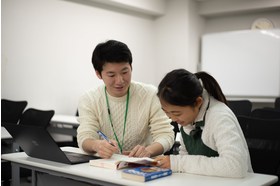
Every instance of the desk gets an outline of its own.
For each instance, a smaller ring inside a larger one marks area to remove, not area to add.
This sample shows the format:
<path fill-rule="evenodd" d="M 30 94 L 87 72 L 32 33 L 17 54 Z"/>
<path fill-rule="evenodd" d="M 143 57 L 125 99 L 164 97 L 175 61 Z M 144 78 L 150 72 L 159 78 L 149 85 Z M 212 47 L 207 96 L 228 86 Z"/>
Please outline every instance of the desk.
<path fill-rule="evenodd" d="M 158 179 L 148 182 L 144 183 L 122 179 L 120 170 L 114 170 L 95 167 L 89 165 L 89 163 L 85 163 L 74 165 L 70 165 L 28 157 L 23 151 L 19 153 L 15 153 L 7 154 L 2 155 L 2 159 L 6 160 L 11 161 L 13 173 L 12 176 L 12 180 L 13 185 L 19 185 L 19 172 L 13 171 L 19 167 L 27 168 L 32 170 L 32 184 L 35 185 L 36 181 L 36 173 L 40 172 L 47 173 L 52 175 L 59 176 L 93 184 L 109 185 L 113 185 L 148 186 L 172 186 L 189 185 L 210 186 L 208 185 L 223 186 L 225 185 L 230 186 L 245 186 L 270 185 L 277 182 L 278 179 L 277 176 L 260 174 L 252 173 L 248 173 L 248 177 L 241 179 L 225 178 L 205 176 L 195 175 L 183 173 L 174 173 L 170 176 Z M 62 150 L 65 150 L 75 152 L 81 152 L 80 149 L 71 147 L 62 147 Z"/>
<path fill-rule="evenodd" d="M 74 136 L 74 137 L 77 135 L 76 128 L 74 128 L 79 126 L 79 124 L 76 116 L 66 115 L 57 115 L 57 114 L 53 116 L 50 122 L 50 126 L 48 127 L 48 131 L 51 133 L 55 133 L 67 135 Z"/>
<path fill-rule="evenodd" d="M 51 120 L 50 122 L 50 126 L 48 127 L 48 131 L 51 133 L 55 133 L 59 134 L 68 135 L 75 137 L 77 136 L 76 128 L 74 128 L 79 126 L 79 123 L 76 116 L 66 115 L 54 115 Z M 12 139 L 12 137 L 4 127 L 1 127 L 1 139 Z"/>
<path fill-rule="evenodd" d="M 9 132 L 5 129 L 6 128 L 1 126 L 1 140 L 6 139 L 12 139 L 12 137 Z"/>
<path fill-rule="evenodd" d="M 1 144 L 2 150 L 1 148 L 1 153 L 18 152 L 19 150 L 19 146 L 13 142 L 13 139 L 9 132 L 5 129 L 7 128 L 1 126 Z"/>

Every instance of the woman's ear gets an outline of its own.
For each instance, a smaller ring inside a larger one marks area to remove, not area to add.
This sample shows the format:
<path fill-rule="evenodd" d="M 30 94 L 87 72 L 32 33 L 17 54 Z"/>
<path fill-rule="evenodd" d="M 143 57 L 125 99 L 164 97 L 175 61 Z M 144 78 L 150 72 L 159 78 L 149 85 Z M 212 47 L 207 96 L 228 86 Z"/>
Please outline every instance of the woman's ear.
<path fill-rule="evenodd" d="M 96 70 L 95 72 L 97 77 L 100 79 L 102 79 L 102 77 L 100 73 Z"/>
<path fill-rule="evenodd" d="M 198 105 L 198 108 L 200 108 L 203 102 L 203 98 L 200 96 L 196 98 L 196 103 L 195 103 L 197 107 Z"/>

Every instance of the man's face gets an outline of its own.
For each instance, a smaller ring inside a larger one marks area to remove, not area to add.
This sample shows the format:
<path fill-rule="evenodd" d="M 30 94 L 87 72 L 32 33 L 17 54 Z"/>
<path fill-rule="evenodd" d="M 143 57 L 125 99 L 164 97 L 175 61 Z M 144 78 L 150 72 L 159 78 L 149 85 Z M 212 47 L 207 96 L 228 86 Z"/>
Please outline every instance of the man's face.
<path fill-rule="evenodd" d="M 131 80 L 132 70 L 130 65 L 127 61 L 122 63 L 105 63 L 105 64 L 102 71 L 100 75 L 96 70 L 97 77 L 101 78 L 106 86 L 108 93 L 112 96 L 116 97 L 120 97 L 124 96 L 127 92 L 130 85 Z"/>

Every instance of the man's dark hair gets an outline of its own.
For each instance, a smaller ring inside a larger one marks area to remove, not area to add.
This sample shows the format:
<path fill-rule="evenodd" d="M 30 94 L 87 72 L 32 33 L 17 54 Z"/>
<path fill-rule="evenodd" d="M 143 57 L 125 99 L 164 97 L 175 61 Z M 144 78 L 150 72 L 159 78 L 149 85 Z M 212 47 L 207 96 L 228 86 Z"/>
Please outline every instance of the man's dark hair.
<path fill-rule="evenodd" d="M 103 67 L 105 63 L 122 63 L 126 62 L 130 64 L 131 67 L 132 61 L 132 55 L 130 50 L 127 46 L 127 45 L 119 41 L 113 40 L 108 40 L 108 41 L 101 43 L 98 44 L 95 48 L 92 55 L 92 63 L 95 70 L 97 71 L 101 74 Z"/>

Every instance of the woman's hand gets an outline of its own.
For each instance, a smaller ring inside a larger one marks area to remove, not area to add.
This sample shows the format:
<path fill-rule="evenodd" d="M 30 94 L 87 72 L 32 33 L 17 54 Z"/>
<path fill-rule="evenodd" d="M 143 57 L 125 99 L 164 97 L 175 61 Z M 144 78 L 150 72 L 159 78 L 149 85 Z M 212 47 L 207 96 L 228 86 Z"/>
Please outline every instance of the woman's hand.
<path fill-rule="evenodd" d="M 157 160 L 157 166 L 163 168 L 169 168 L 170 169 L 171 168 L 170 161 L 170 157 L 168 156 L 157 156 L 155 159 L 156 162 Z"/>

